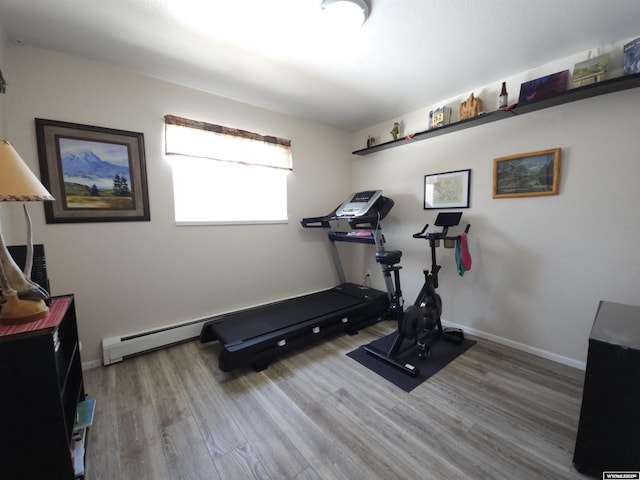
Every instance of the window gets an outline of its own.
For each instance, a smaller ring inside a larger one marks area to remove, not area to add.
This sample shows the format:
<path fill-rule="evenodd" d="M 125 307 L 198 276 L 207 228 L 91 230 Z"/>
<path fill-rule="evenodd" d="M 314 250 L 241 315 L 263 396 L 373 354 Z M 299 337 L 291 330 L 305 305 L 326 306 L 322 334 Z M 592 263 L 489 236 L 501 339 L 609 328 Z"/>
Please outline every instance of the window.
<path fill-rule="evenodd" d="M 291 141 L 287 140 L 174 116 L 168 114 L 165 118 L 165 152 L 172 157 L 175 215 L 175 223 L 183 225 L 221 223 L 282 223 L 287 221 L 287 177 L 292 168 Z"/>

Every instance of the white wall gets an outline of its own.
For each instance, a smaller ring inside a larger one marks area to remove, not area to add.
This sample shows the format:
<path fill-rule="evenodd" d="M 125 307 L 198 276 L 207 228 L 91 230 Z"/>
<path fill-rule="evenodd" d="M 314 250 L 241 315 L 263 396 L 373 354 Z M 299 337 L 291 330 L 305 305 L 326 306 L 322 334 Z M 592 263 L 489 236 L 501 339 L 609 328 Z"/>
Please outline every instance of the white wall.
<path fill-rule="evenodd" d="M 31 167 L 39 173 L 34 123 L 36 117 L 145 133 L 151 222 L 137 222 L 46 225 L 42 205 L 31 205 L 35 243 L 45 243 L 48 270 L 54 294 L 75 293 L 80 336 L 84 344 L 83 362 L 101 359 L 100 340 L 105 337 L 132 333 L 145 329 L 209 316 L 214 314 L 335 285 L 336 279 L 321 230 L 303 230 L 298 219 L 327 213 L 350 192 L 350 134 L 341 130 L 289 117 L 80 58 L 23 46 L 7 45 L 6 73 L 12 80 L 5 104 L 8 110 L 7 136 Z M 294 170 L 289 183 L 289 225 L 178 227 L 174 226 L 171 171 L 163 152 L 163 116 L 170 113 L 292 139 Z M 21 215 L 14 215 L 9 228 L 4 228 L 8 243 L 24 243 L 24 224 Z"/>
<path fill-rule="evenodd" d="M 421 268 L 428 264 L 426 242 L 410 238 L 426 223 L 434 223 L 437 211 L 423 209 L 423 175 L 471 168 L 471 208 L 463 210 L 462 221 L 472 224 L 469 237 L 473 263 L 472 269 L 461 278 L 456 274 L 454 252 L 440 247 L 438 254 L 442 270 L 440 290 L 444 303 L 444 318 L 473 332 L 519 346 L 571 365 L 584 366 L 588 337 L 599 300 L 640 305 L 640 250 L 634 246 L 640 236 L 640 190 L 637 183 L 640 178 L 640 137 L 637 132 L 637 111 L 640 104 L 640 88 L 581 101 L 405 145 L 365 156 L 353 156 L 353 189 L 378 187 L 397 204 L 383 224 L 388 248 L 403 250 L 402 277 L 405 300 L 413 302 L 422 282 Z M 493 158 L 547 149 L 562 147 L 559 196 L 492 199 Z M 386 131 L 380 125 L 354 134 L 353 150 L 363 148 L 367 133 Z M 512 88 L 510 100 L 517 101 L 517 88 Z M 395 118 L 385 124 L 390 129 Z"/>
<path fill-rule="evenodd" d="M 471 208 L 464 211 L 463 220 L 472 224 L 470 235 L 473 269 L 460 279 L 455 272 L 453 250 L 439 249 L 444 318 L 471 331 L 498 338 L 579 367 L 586 357 L 587 338 L 599 299 L 640 305 L 640 254 L 633 244 L 640 235 L 638 137 L 635 126 L 640 89 L 590 99 L 360 157 L 349 152 L 363 147 L 367 134 L 390 131 L 392 122 L 353 134 L 288 117 L 79 58 L 27 47 L 5 44 L 4 60 L 0 49 L 0 65 L 11 82 L 6 95 L 0 99 L 0 119 L 6 118 L 5 134 L 33 169 L 39 171 L 33 118 L 37 117 L 144 132 L 152 222 L 46 225 L 42 206 L 32 205 L 35 241 L 45 243 L 53 294 L 75 293 L 85 363 L 100 359 L 100 339 L 205 316 L 333 285 L 336 280 L 321 232 L 302 230 L 297 222 L 300 217 L 327 213 L 352 190 L 382 188 L 397 204 L 383 224 L 388 247 L 404 250 L 402 278 L 406 301 L 412 301 L 420 287 L 422 267 L 427 263 L 425 242 L 414 241 L 410 235 L 435 219 L 436 212 L 422 210 L 423 175 L 471 167 Z M 167 112 L 293 139 L 295 169 L 290 184 L 290 225 L 217 227 L 174 227 L 170 168 L 162 152 L 162 118 Z M 516 199 L 491 199 L 493 158 L 555 147 L 562 147 L 560 196 Z M 368 248 L 345 248 L 352 257 L 349 279 L 357 282 L 368 269 L 375 287 L 384 287 Z M 4 231 L 9 243 L 23 243 L 24 222 L 17 206 L 8 205 L 10 221 Z M 406 132 L 424 130 L 425 112 L 415 112 L 406 116 Z M 512 103 L 517 95 L 516 81 L 508 78 Z M 483 89 L 485 98 L 494 98 L 494 86 Z"/>

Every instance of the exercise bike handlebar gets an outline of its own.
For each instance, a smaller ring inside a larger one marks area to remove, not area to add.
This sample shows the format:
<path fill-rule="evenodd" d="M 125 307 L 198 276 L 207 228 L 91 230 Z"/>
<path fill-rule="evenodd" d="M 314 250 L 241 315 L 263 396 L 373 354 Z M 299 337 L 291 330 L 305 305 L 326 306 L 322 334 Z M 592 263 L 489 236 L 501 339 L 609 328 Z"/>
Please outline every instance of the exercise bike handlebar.
<path fill-rule="evenodd" d="M 426 224 L 420 232 L 412 234 L 413 238 L 426 238 L 426 234 L 425 236 L 423 236 L 428 228 L 430 224 Z"/>

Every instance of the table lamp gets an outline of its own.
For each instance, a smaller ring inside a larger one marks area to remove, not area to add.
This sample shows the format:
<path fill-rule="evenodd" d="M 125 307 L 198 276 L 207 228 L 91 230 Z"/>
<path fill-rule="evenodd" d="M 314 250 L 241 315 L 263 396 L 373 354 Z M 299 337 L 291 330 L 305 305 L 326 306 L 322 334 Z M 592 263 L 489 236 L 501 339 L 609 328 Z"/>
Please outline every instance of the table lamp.
<path fill-rule="evenodd" d="M 45 316 L 49 312 L 44 300 L 49 299 L 49 293 L 29 278 L 32 259 L 27 258 L 28 272 L 24 272 L 19 268 L 8 251 L 0 230 L 0 323 L 9 324 L 18 324 L 37 320 Z M 52 196 L 33 173 L 8 141 L 0 139 L 0 202 L 20 202 L 54 200 Z M 33 248 L 29 237 L 28 256 L 33 254 Z M 30 225 L 30 219 L 25 207 L 25 214 Z"/>

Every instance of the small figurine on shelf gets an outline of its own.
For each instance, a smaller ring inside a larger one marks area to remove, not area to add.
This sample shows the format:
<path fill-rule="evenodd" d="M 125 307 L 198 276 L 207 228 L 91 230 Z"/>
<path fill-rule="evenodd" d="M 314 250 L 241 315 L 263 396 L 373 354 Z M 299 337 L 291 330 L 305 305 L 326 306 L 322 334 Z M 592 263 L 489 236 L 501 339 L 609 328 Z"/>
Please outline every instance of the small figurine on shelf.
<path fill-rule="evenodd" d="M 463 120 L 475 117 L 481 114 L 482 110 L 482 99 L 474 97 L 473 91 L 465 101 L 461 103 L 460 110 L 460 120 Z"/>
<path fill-rule="evenodd" d="M 399 129 L 400 125 L 399 122 L 394 122 L 393 128 L 392 128 L 391 132 L 390 132 L 393 137 L 394 140 L 397 140 L 399 133 Z"/>

